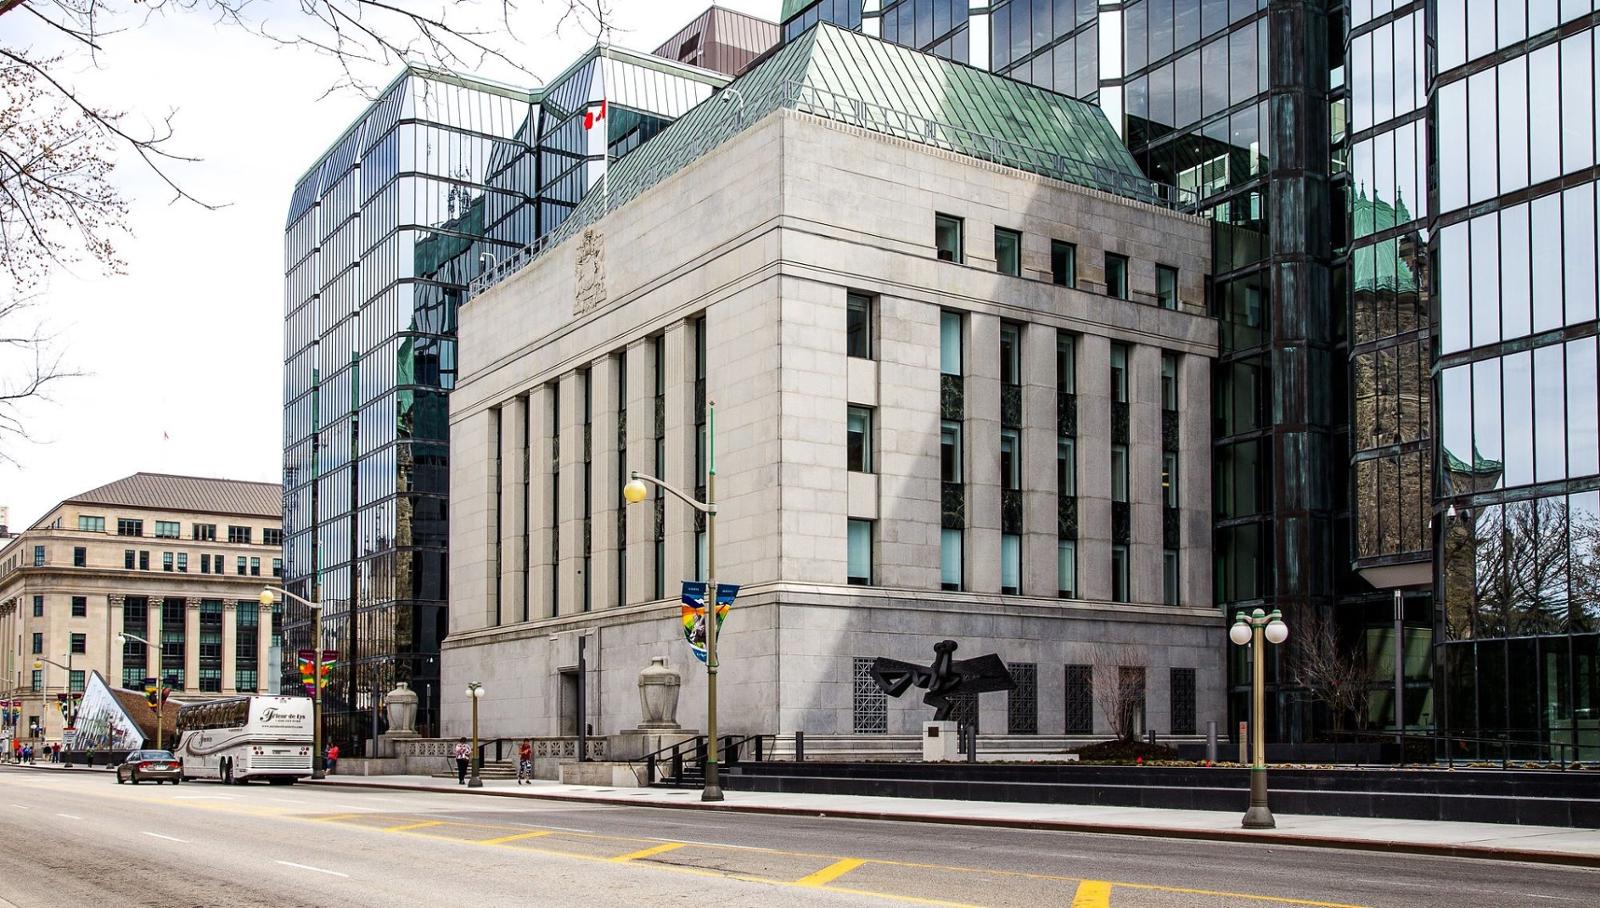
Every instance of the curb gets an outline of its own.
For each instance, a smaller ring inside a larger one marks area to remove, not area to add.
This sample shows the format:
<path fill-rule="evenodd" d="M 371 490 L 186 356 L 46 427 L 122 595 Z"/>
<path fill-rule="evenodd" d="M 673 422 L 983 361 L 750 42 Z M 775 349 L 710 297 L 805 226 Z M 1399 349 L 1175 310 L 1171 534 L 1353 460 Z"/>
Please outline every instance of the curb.
<path fill-rule="evenodd" d="M 1134 826 L 1051 820 L 1012 820 L 1002 818 L 922 815 L 868 810 L 834 810 L 688 801 L 630 801 L 581 795 L 564 795 L 482 789 L 452 789 L 394 783 L 324 781 L 301 780 L 306 785 L 558 801 L 618 806 L 784 816 L 823 817 L 892 822 L 984 827 L 1176 839 L 1306 847 L 1351 851 L 1364 851 L 1600 868 L 1600 855 L 1415 842 L 1347 838 L 1315 835 L 1269 834 L 1239 830 L 1195 830 L 1172 827 Z"/>

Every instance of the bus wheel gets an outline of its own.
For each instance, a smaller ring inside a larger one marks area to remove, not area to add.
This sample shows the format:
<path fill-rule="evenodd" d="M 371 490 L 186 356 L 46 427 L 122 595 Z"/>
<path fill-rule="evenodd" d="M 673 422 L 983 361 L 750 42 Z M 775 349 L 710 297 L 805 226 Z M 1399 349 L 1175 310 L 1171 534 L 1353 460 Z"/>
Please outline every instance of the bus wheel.
<path fill-rule="evenodd" d="M 222 784 L 228 785 L 233 783 L 232 763 L 231 760 L 223 760 L 221 767 L 220 777 Z"/>

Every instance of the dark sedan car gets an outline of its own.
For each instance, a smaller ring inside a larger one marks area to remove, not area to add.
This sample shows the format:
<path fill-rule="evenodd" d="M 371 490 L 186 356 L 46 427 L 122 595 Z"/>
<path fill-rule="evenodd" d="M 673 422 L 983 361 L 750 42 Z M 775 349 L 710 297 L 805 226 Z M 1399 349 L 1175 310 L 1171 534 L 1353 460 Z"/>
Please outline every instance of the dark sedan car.
<path fill-rule="evenodd" d="M 177 784 L 181 781 L 181 765 L 177 758 L 169 751 L 148 750 L 133 751 L 116 769 L 118 785 L 130 780 L 134 784 L 147 780 L 159 783 L 167 781 Z"/>

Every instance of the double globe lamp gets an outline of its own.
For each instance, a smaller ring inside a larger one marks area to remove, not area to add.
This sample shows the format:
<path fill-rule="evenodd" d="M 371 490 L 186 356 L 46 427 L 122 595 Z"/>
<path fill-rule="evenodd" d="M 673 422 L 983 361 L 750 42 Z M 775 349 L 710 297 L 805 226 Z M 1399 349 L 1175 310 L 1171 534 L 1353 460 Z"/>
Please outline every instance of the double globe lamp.
<path fill-rule="evenodd" d="M 1275 609 L 1269 614 L 1258 608 L 1248 615 L 1241 611 L 1229 631 L 1229 639 L 1238 646 L 1253 645 L 1252 656 L 1253 671 L 1251 728 L 1252 736 L 1252 757 L 1249 806 L 1241 824 L 1244 828 L 1266 829 L 1275 828 L 1275 821 L 1268 807 L 1266 766 L 1264 748 L 1264 640 L 1275 645 L 1284 643 L 1288 636 L 1288 626 L 1282 619 L 1281 611 Z"/>

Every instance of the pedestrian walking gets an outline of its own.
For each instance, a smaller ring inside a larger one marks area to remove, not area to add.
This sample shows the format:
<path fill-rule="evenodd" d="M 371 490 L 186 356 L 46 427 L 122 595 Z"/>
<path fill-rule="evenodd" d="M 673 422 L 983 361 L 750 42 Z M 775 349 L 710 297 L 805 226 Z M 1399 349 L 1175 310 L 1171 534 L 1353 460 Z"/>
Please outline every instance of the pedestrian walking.
<path fill-rule="evenodd" d="M 461 737 L 453 749 L 453 756 L 456 762 L 458 777 L 458 784 L 465 785 L 469 761 L 470 750 L 466 737 Z"/>
<path fill-rule="evenodd" d="M 24 745 L 22 752 L 22 762 L 26 764 L 32 764 L 33 750 L 32 745 Z"/>
<path fill-rule="evenodd" d="M 533 777 L 533 747 L 530 739 L 525 739 L 518 745 L 518 767 L 517 780 L 518 784 L 531 784 Z"/>
<path fill-rule="evenodd" d="M 335 774 L 340 753 L 337 744 L 331 744 L 327 749 L 326 753 L 327 769 L 327 774 Z"/>

